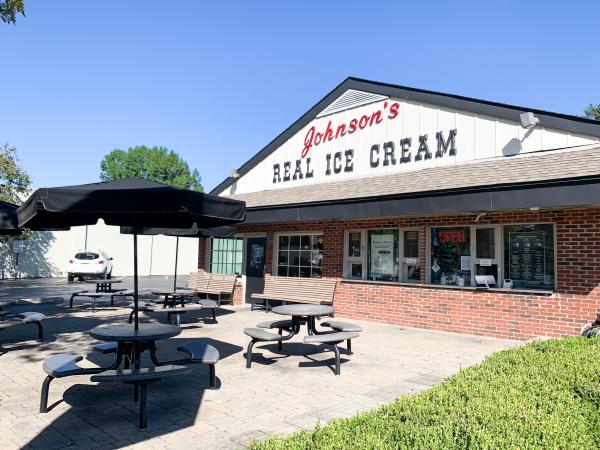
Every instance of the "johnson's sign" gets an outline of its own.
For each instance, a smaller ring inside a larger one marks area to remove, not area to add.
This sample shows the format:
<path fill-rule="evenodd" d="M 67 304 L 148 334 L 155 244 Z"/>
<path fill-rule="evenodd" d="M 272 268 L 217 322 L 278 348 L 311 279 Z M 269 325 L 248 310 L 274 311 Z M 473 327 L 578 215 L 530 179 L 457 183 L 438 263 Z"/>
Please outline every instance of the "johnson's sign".
<path fill-rule="evenodd" d="M 302 150 L 301 157 L 304 158 L 313 146 L 317 146 L 322 143 L 331 141 L 363 129 L 377 125 L 384 121 L 384 118 L 391 120 L 395 119 L 399 113 L 400 104 L 395 102 L 388 106 L 389 102 L 385 101 L 382 108 L 369 115 L 363 115 L 359 118 L 354 118 L 347 123 L 338 124 L 335 128 L 335 134 L 331 119 L 328 123 L 324 131 L 320 132 L 313 125 L 308 131 L 304 140 L 304 147 Z"/>
<path fill-rule="evenodd" d="M 405 165 L 415 161 L 438 159 L 446 155 L 453 156 L 457 153 L 456 141 L 457 129 L 435 132 L 435 139 L 430 140 L 427 134 L 412 136 L 374 142 L 367 148 L 355 152 L 355 148 L 346 148 L 324 154 L 322 164 L 314 164 L 312 160 L 314 153 L 313 147 L 317 147 L 344 137 L 398 118 L 401 113 L 399 102 L 385 101 L 374 111 L 334 125 L 330 119 L 325 126 L 314 125 L 309 128 L 304 138 L 304 146 L 300 154 L 300 158 L 273 164 L 273 184 L 313 178 L 317 165 L 322 170 L 321 174 L 326 177 L 341 174 L 350 174 L 354 172 L 356 152 L 360 155 L 368 154 L 368 162 L 363 155 L 364 160 L 360 165 L 363 169 L 368 166 L 372 171 L 382 167 Z"/>

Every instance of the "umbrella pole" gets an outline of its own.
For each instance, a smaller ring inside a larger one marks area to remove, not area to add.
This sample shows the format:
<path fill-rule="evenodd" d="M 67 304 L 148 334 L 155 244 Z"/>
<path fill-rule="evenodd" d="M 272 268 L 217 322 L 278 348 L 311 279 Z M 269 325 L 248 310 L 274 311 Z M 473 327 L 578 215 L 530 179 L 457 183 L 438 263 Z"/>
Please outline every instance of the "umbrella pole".
<path fill-rule="evenodd" d="M 174 281 L 173 290 L 174 292 L 178 289 L 176 287 L 177 281 L 177 276 L 178 256 L 178 250 L 179 242 L 179 238 L 177 235 L 176 240 L 176 247 L 175 264 Z"/>
<path fill-rule="evenodd" d="M 138 266 L 137 243 L 137 234 L 134 234 L 134 302 L 135 330 L 138 330 L 139 326 L 138 325 Z"/>

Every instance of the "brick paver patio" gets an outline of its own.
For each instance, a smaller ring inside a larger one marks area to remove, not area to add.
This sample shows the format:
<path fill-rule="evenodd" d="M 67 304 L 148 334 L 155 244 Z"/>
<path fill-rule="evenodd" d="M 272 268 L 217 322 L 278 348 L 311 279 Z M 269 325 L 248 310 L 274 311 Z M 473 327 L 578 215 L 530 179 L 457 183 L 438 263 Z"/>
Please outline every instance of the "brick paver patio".
<path fill-rule="evenodd" d="M 333 376 L 333 352 L 320 352 L 321 348 L 302 344 L 301 335 L 285 345 L 283 353 L 277 353 L 276 344 L 257 344 L 252 369 L 245 369 L 244 353 L 248 340 L 241 330 L 269 318 L 282 317 L 257 311 L 251 312 L 248 307 L 225 307 L 218 318 L 218 325 L 202 319 L 209 314 L 184 315 L 183 331 L 179 336 L 159 344 L 159 356 L 164 359 L 183 355 L 174 350 L 180 343 L 197 339 L 205 340 L 220 349 L 222 360 L 216 365 L 220 388 L 215 391 L 208 390 L 208 367 L 196 366 L 193 375 L 151 384 L 149 391 L 149 427 L 145 432 L 137 429 L 138 411 L 129 385 L 99 385 L 89 382 L 89 375 L 54 380 L 51 387 L 49 404 L 57 403 L 48 414 L 38 414 L 40 387 L 45 375 L 42 369 L 43 360 L 50 355 L 64 352 L 88 355 L 81 365 L 107 364 L 114 356 L 90 354 L 88 347 L 95 342 L 86 332 L 96 325 L 113 321 L 125 322 L 129 311 L 124 302 L 113 308 L 101 306 L 94 315 L 88 305 L 80 301 L 73 311 L 61 304 L 19 305 L 12 310 L 39 310 L 50 316 L 45 322 L 47 341 L 39 345 L 34 339 L 35 329 L 24 327 L 0 333 L 0 425 L 2 429 L 2 448 L 59 448 L 68 447 L 97 448 L 241 448 L 272 433 L 290 433 L 299 427 L 308 428 L 334 418 L 352 415 L 391 401 L 401 394 L 421 391 L 466 366 L 478 363 L 488 354 L 518 344 L 511 341 L 403 328 L 360 321 L 365 331 L 353 343 L 354 356 L 344 357 L 340 377 Z M 154 319 L 142 315 L 144 321 Z"/>

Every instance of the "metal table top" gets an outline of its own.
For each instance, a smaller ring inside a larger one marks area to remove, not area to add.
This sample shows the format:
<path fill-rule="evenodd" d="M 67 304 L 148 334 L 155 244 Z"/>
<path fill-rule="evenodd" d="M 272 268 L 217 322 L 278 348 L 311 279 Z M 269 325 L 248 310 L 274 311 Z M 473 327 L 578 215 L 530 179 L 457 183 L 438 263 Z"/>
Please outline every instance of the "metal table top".
<path fill-rule="evenodd" d="M 165 290 L 167 289 L 163 290 L 153 290 L 152 293 L 156 295 L 160 295 L 167 296 L 171 295 L 173 296 L 190 295 L 196 293 L 193 290 L 179 289 L 175 291 L 171 290 Z"/>
<path fill-rule="evenodd" d="M 293 304 L 291 305 L 285 305 L 279 306 L 272 308 L 272 312 L 276 314 L 284 315 L 299 316 L 318 316 L 331 314 L 334 312 L 334 308 L 332 306 L 324 305 L 302 304 Z"/>
<path fill-rule="evenodd" d="M 85 283 L 94 284 L 111 284 L 120 283 L 123 281 L 119 279 L 99 279 L 97 280 L 85 280 Z"/>
<path fill-rule="evenodd" d="M 115 323 L 111 324 L 100 325 L 90 330 L 90 335 L 96 339 L 110 341 L 135 342 L 149 341 L 166 339 L 180 334 L 181 329 L 175 325 L 156 323 L 145 323 L 139 324 L 138 330 L 135 330 L 134 324 Z"/>

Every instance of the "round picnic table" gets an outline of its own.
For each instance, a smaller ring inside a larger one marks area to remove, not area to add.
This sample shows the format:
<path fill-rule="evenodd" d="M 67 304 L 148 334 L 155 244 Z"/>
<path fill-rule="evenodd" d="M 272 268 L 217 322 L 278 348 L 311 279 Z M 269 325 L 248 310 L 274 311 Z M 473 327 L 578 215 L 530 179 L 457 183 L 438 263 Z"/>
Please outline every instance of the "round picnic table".
<path fill-rule="evenodd" d="M 101 279 L 99 280 L 86 280 L 85 283 L 92 284 L 96 284 L 96 292 L 105 292 L 112 293 L 118 291 L 112 289 L 112 284 L 122 283 L 122 280 L 118 279 Z"/>
<path fill-rule="evenodd" d="M 180 334 L 181 329 L 175 325 L 156 323 L 141 323 L 136 331 L 134 324 L 113 323 L 111 324 L 100 325 L 90 330 L 90 335 L 99 340 L 117 342 L 117 352 L 115 364 L 111 367 L 118 368 L 125 356 L 125 368 L 128 368 L 130 362 L 135 368 L 139 368 L 140 364 L 140 355 L 145 350 L 149 350 L 152 362 L 156 365 L 161 365 L 156 356 L 156 341 L 166 339 Z"/>
<path fill-rule="evenodd" d="M 325 305 L 301 304 L 294 304 L 290 305 L 283 305 L 272 308 L 272 312 L 276 314 L 292 316 L 292 335 L 298 334 L 301 324 L 306 323 L 309 336 L 310 335 L 314 335 L 323 334 L 316 329 L 315 322 L 316 317 L 333 314 L 335 309 L 331 306 Z"/>

